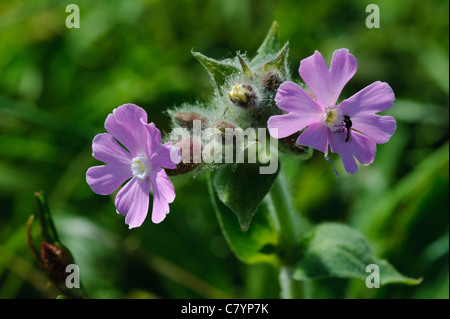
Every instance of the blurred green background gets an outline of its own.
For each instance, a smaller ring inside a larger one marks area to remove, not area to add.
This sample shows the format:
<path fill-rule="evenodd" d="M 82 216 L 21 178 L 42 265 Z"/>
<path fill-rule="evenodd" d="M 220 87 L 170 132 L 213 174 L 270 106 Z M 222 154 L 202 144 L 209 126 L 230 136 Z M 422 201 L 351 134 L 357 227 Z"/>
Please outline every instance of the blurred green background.
<path fill-rule="evenodd" d="M 393 108 L 385 113 L 397 118 L 398 128 L 389 144 L 379 145 L 375 162 L 352 176 L 344 174 L 337 179 L 329 165 L 318 152 L 308 161 L 283 163 L 287 169 L 297 208 L 314 221 L 338 221 L 347 223 L 363 232 L 373 245 L 378 256 L 388 259 L 403 274 L 424 280 L 422 284 L 412 287 L 392 285 L 377 289 L 367 289 L 363 282 L 350 280 L 325 280 L 318 282 L 313 292 L 315 298 L 449 298 L 449 292 L 449 102 L 449 1 L 352 1 L 160 0 L 103 0 L 93 1 L 9 0 L 0 2 L 0 298 L 54 298 L 58 295 L 38 269 L 26 242 L 25 227 L 28 216 L 36 212 L 35 191 L 42 190 L 46 193 L 62 241 L 71 249 L 80 268 L 81 279 L 90 296 L 96 298 L 278 298 L 277 271 L 266 265 L 244 265 L 232 254 L 222 236 L 208 196 L 206 184 L 203 178 L 188 182 L 175 178 L 177 197 L 165 222 L 155 226 L 149 219 L 138 229 L 128 230 L 123 217 L 115 213 L 114 196 L 95 195 L 84 180 L 87 168 L 100 163 L 92 158 L 91 142 L 95 135 L 104 131 L 104 119 L 115 107 L 130 102 L 144 107 L 160 129 L 169 131 L 169 118 L 164 111 L 185 102 L 205 101 L 213 91 L 207 73 L 190 53 L 192 48 L 214 58 L 230 58 L 239 50 L 253 56 L 273 21 L 278 20 L 281 41 L 290 41 L 289 61 L 294 80 L 300 80 L 297 71 L 300 60 L 319 50 L 329 63 L 334 50 L 345 47 L 358 58 L 359 70 L 340 96 L 345 99 L 376 80 L 389 82 L 397 97 Z M 380 29 L 365 28 L 366 6 L 369 2 L 379 5 L 381 21 Z M 66 4 L 75 3 L 80 7 L 81 29 L 66 29 Z"/>

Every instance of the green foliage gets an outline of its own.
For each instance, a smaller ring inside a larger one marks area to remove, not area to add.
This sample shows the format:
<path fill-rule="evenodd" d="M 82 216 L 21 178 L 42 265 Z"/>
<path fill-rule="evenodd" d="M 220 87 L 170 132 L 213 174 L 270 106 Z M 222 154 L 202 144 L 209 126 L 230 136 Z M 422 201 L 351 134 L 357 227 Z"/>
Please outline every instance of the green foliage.
<path fill-rule="evenodd" d="M 233 297 L 275 298 L 279 296 L 278 273 L 267 265 L 247 265 L 236 259 L 225 242 L 203 178 L 186 183 L 174 178 L 177 196 L 166 219 L 159 226 L 146 221 L 142 227 L 130 232 L 115 210 L 112 196 L 95 195 L 85 183 L 85 170 L 100 163 L 92 159 L 91 138 L 104 130 L 103 124 L 108 113 L 123 103 L 135 103 L 147 109 L 150 119 L 163 131 L 169 131 L 170 120 L 164 111 L 186 102 L 195 105 L 198 98 L 211 108 L 207 99 L 213 89 L 205 70 L 190 53 L 192 48 L 216 59 L 234 59 L 234 53 L 238 50 L 251 71 L 257 73 L 257 60 L 253 57 L 273 20 L 279 23 L 277 41 L 273 41 L 272 60 L 280 49 L 279 43 L 290 42 L 287 63 L 293 81 L 301 81 L 297 71 L 300 60 L 319 50 L 329 62 L 335 49 L 348 48 L 358 60 L 359 70 L 343 90 L 342 98 L 348 97 L 376 80 L 389 83 L 396 94 L 395 107 L 384 113 L 396 117 L 398 128 L 389 143 L 378 146 L 374 163 L 351 176 L 343 174 L 337 179 L 329 166 L 317 152 L 306 162 L 288 158 L 282 162 L 296 209 L 315 223 L 335 221 L 351 225 L 368 239 L 377 257 L 388 260 L 404 273 L 414 278 L 424 277 L 424 281 L 418 286 L 388 285 L 379 289 L 367 289 L 361 280 L 335 279 L 315 280 L 311 298 L 449 298 L 448 115 L 449 1 L 380 1 L 381 29 L 367 29 L 364 23 L 367 16 L 364 2 L 351 0 L 313 1 L 290 0 L 278 2 L 268 0 L 192 1 L 119 0 L 103 1 L 80 0 L 81 29 L 65 28 L 66 2 L 50 0 L 0 1 L 0 298 L 55 298 L 60 294 L 46 285 L 48 281 L 36 264 L 26 241 L 26 224 L 29 214 L 36 213 L 35 190 L 45 190 L 59 237 L 72 251 L 80 268 L 83 282 L 92 298 L 121 298 L 140 295 L 149 298 L 208 298 Z M 227 212 L 222 221 L 247 240 L 267 216 L 263 205 L 258 209 L 247 232 L 240 231 L 235 214 L 217 199 Z M 265 229 L 265 242 L 256 245 L 262 252 L 258 260 L 277 259 L 269 252 L 279 242 L 272 229 Z M 340 161 L 336 159 L 337 168 L 343 171 Z"/>
<path fill-rule="evenodd" d="M 268 72 L 272 71 L 276 71 L 277 72 L 281 75 L 282 79 L 286 79 L 287 62 L 289 43 L 286 43 L 280 51 L 272 61 L 267 62 L 264 66 L 264 70 Z"/>
<path fill-rule="evenodd" d="M 249 229 L 250 223 L 254 214 L 272 186 L 278 174 L 260 174 L 260 166 L 255 164 L 229 164 L 220 168 L 213 176 L 213 185 L 219 199 L 237 215 L 241 230 L 245 231 Z"/>
<path fill-rule="evenodd" d="M 233 77 L 240 70 L 230 61 L 218 61 L 207 57 L 200 53 L 192 51 L 192 55 L 198 59 L 200 63 L 204 66 L 213 79 L 217 87 L 217 88 L 221 88 L 226 82 L 229 77 Z"/>
<path fill-rule="evenodd" d="M 275 250 L 278 240 L 278 235 L 267 208 L 262 205 L 255 208 L 254 215 L 251 225 L 246 231 L 241 230 L 238 226 L 235 215 L 236 211 L 231 210 L 227 205 L 223 204 L 217 193 L 221 194 L 221 189 L 217 192 L 214 189 L 214 181 L 209 179 L 209 190 L 214 209 L 221 228 L 222 232 L 235 255 L 242 261 L 249 264 L 260 262 L 267 262 L 273 264 L 278 264 L 278 258 Z M 232 205 L 239 208 L 243 203 L 234 202 Z M 260 196 L 258 206 L 262 199 Z M 248 190 L 244 191 L 248 194 Z"/>
<path fill-rule="evenodd" d="M 380 283 L 382 285 L 393 283 L 400 283 L 412 285 L 418 284 L 422 280 L 416 280 L 403 276 L 392 266 L 387 261 L 376 258 L 368 242 L 360 232 L 342 224 L 325 223 L 316 227 L 312 232 L 304 245 L 305 252 L 301 261 L 296 267 L 294 278 L 298 280 L 308 280 L 333 277 L 340 278 L 354 278 L 365 280 L 371 272 L 366 272 L 366 267 L 373 264 L 379 267 Z"/>
<path fill-rule="evenodd" d="M 279 51 L 280 47 L 279 37 L 278 22 L 274 21 L 264 40 L 260 46 L 257 50 L 257 55 L 253 58 L 252 62 L 256 64 L 262 62 L 263 59 L 268 55 L 276 54 Z"/>
<path fill-rule="evenodd" d="M 76 289 L 69 289 L 66 284 L 66 276 L 67 278 L 66 267 L 70 264 L 75 264 L 74 258 L 70 250 L 60 242 L 50 211 L 46 198 L 42 192 L 37 192 L 35 195 L 37 202 L 38 210 L 37 219 L 39 220 L 40 232 L 39 238 L 33 237 L 31 228 L 33 227 L 34 215 L 30 216 L 27 223 L 27 230 L 26 234 L 30 248 L 36 260 L 36 262 L 43 272 L 55 286 L 59 291 L 69 298 L 85 298 L 86 296 L 82 288 Z"/>

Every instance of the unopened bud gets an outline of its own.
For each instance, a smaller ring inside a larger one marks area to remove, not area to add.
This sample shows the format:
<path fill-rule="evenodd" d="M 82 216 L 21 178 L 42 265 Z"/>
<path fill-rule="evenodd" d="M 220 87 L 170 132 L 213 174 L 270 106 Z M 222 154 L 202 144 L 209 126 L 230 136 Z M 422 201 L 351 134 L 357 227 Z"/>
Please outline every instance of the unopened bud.
<path fill-rule="evenodd" d="M 216 123 L 214 126 L 213 124 L 213 128 L 216 128 L 220 130 L 222 134 L 225 134 L 225 130 L 226 128 L 230 128 L 235 129 L 236 127 L 237 126 L 233 124 L 225 121 L 220 121 L 222 122 Z"/>
<path fill-rule="evenodd" d="M 203 147 L 200 141 L 196 139 L 192 138 L 186 138 L 174 143 L 174 147 L 180 148 L 181 161 L 177 164 L 175 169 L 165 169 L 168 176 L 180 175 L 188 173 L 195 169 L 201 162 Z"/>
<path fill-rule="evenodd" d="M 255 93 L 252 87 L 249 85 L 238 83 L 239 84 L 234 84 L 231 89 L 228 93 L 230 100 L 235 104 L 241 107 L 246 108 L 254 106 L 256 103 L 257 98 Z"/>
<path fill-rule="evenodd" d="M 296 142 L 301 133 L 297 132 L 287 137 L 280 139 L 280 145 L 284 145 L 288 150 L 289 151 L 295 154 L 308 155 L 306 154 L 310 153 L 310 147 L 300 145 Z"/>
<path fill-rule="evenodd" d="M 180 111 L 175 113 L 173 117 L 175 122 L 180 126 L 184 128 L 186 128 L 190 130 L 193 128 L 193 121 L 197 120 L 201 121 L 202 127 L 208 122 L 208 119 L 204 116 L 195 112 L 186 112 Z"/>
<path fill-rule="evenodd" d="M 281 85 L 282 81 L 280 77 L 277 73 L 272 72 L 268 72 L 263 78 L 262 82 L 265 88 L 270 91 L 276 91 L 279 87 Z"/>
<path fill-rule="evenodd" d="M 69 264 L 73 263 L 73 259 L 69 252 L 62 248 L 57 247 L 44 241 L 41 245 L 41 257 L 44 267 L 49 273 L 57 282 L 64 282 L 66 278 L 66 268 Z"/>

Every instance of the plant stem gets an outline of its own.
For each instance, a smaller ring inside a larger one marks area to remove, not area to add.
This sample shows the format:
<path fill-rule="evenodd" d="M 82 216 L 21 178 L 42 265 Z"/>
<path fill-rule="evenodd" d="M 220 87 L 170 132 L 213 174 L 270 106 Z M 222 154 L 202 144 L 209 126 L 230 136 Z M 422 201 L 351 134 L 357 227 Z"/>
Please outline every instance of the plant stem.
<path fill-rule="evenodd" d="M 305 282 L 298 281 L 293 279 L 294 267 L 282 266 L 281 265 L 280 270 L 279 279 L 281 291 L 279 296 L 283 299 L 301 299 L 308 298 L 308 290 Z"/>
<path fill-rule="evenodd" d="M 280 267 L 280 273 L 279 277 L 281 290 L 281 297 L 289 299 L 296 298 L 304 298 L 308 296 L 305 284 L 299 281 L 293 279 L 294 268 L 298 261 L 298 246 L 301 240 L 302 236 L 306 231 L 308 227 L 308 223 L 296 210 L 294 206 L 293 199 L 290 193 L 285 176 L 280 171 L 279 175 L 274 183 L 270 192 L 265 201 L 275 225 L 280 235 L 280 258 L 282 263 Z"/>
<path fill-rule="evenodd" d="M 303 221 L 300 215 L 296 210 L 294 206 L 293 201 L 287 186 L 287 182 L 282 172 L 280 172 L 269 194 L 266 198 L 266 202 L 271 216 L 280 235 L 280 245 L 282 248 L 282 259 L 285 264 L 292 266 L 295 261 L 295 251 L 307 226 L 306 221 Z"/>

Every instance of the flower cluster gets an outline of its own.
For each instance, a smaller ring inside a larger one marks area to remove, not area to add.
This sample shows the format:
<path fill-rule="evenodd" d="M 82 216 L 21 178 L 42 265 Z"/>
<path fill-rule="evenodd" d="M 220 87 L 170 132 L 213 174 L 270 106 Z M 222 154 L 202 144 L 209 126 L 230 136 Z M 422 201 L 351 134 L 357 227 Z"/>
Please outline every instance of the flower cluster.
<path fill-rule="evenodd" d="M 267 51 L 272 52 L 268 61 L 260 54 L 249 62 L 239 55 L 235 64 L 212 60 L 197 53 L 193 53 L 207 69 L 217 86 L 213 110 L 200 110 L 195 107 L 186 107 L 170 113 L 175 126 L 192 130 L 194 120 L 198 120 L 202 129 L 212 127 L 221 132 L 226 128 L 252 125 L 268 127 L 270 135 L 284 142 L 292 153 L 307 154 L 309 147 L 323 152 L 328 160 L 328 150 L 339 154 L 348 173 L 353 174 L 358 170 L 356 160 L 365 165 L 372 163 L 376 152 L 376 145 L 388 142 L 397 127 L 394 118 L 375 114 L 391 108 L 395 97 L 392 89 L 387 83 L 375 82 L 347 99 L 337 104 L 340 92 L 357 71 L 357 60 L 346 48 L 335 51 L 329 69 L 321 54 L 317 51 L 311 56 L 301 61 L 299 72 L 307 86 L 303 87 L 289 80 L 286 64 L 287 44 L 279 51 L 271 50 L 270 41 L 265 41 L 262 46 Z M 105 128 L 108 133 L 98 134 L 93 141 L 93 157 L 107 164 L 89 168 L 86 175 L 87 182 L 94 192 L 108 196 L 128 180 L 116 195 L 115 204 L 118 213 L 126 217 L 125 221 L 131 228 L 140 226 L 146 218 L 149 206 L 149 192 L 153 192 L 152 222 L 159 223 L 164 219 L 175 196 L 174 186 L 167 175 L 185 174 L 197 168 L 198 162 L 181 162 L 180 153 L 173 162 L 172 142 L 161 145 L 161 133 L 153 123 L 148 124 L 146 111 L 133 104 L 126 104 L 117 108 L 106 119 Z M 192 139 L 178 140 L 176 149 L 191 149 L 197 146 L 200 150 L 202 145 L 196 145 Z"/>

